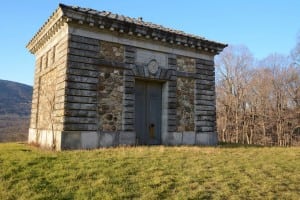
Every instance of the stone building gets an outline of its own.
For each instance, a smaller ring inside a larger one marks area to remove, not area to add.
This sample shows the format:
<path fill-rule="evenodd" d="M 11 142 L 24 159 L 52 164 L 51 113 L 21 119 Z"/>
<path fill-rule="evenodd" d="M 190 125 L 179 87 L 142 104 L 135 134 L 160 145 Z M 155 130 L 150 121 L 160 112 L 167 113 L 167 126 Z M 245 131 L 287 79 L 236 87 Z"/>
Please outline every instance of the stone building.
<path fill-rule="evenodd" d="M 35 143 L 43 147 L 59 150 L 68 149 L 95 148 L 122 145 L 150 145 L 154 144 L 173 145 L 213 145 L 217 143 L 216 124 L 214 56 L 224 49 L 226 45 L 150 23 L 142 20 L 127 17 L 108 12 L 69 6 L 60 4 L 58 8 L 36 34 L 26 47 L 34 54 L 36 58 L 34 87 L 29 135 L 29 143 Z"/>

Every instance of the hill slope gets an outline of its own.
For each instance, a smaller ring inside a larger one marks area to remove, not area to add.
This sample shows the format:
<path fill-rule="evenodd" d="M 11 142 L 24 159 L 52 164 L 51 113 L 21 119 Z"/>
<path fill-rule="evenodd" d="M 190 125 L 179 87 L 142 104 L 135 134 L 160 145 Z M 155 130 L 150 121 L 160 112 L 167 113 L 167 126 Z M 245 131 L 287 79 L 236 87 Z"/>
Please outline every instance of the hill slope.
<path fill-rule="evenodd" d="M 31 106 L 32 90 L 32 86 L 27 85 L 15 82 L 4 80 L 0 80 L 0 142 L 7 141 L 15 141 L 26 140 L 28 131 L 29 123 L 29 119 Z"/>
<path fill-rule="evenodd" d="M 23 84 L 15 82 L 0 79 L 0 115 L 5 115 L 10 114 L 22 116 L 29 116 L 30 114 L 31 103 L 32 93 L 32 86 L 30 86 Z"/>
<path fill-rule="evenodd" d="M 252 199 L 300 199 L 299 183 L 300 179 L 299 167 L 300 163 L 300 148 L 288 148 L 224 147 L 170 147 L 156 146 L 148 147 L 112 148 L 89 151 L 76 151 L 54 152 L 44 151 L 22 144 L 0 144 L 0 199 L 127 199 Z"/>

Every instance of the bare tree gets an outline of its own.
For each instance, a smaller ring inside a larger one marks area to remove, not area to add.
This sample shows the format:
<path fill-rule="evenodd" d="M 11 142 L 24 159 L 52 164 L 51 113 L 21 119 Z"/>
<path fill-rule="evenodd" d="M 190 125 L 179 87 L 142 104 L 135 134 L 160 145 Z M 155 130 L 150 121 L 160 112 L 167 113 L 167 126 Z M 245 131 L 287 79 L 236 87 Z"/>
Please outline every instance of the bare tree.
<path fill-rule="evenodd" d="M 287 146 L 292 143 L 293 133 L 299 125 L 300 115 L 299 107 L 300 79 L 300 71 L 295 61 L 286 56 L 278 54 L 272 54 L 259 62 L 255 62 L 251 53 L 245 46 L 229 46 L 215 59 L 216 67 L 217 115 L 217 122 L 220 141 L 224 142 L 245 143 L 250 144 L 273 145 Z M 294 50 L 294 57 L 297 58 L 295 51 L 300 53 L 300 51 Z"/>
<path fill-rule="evenodd" d="M 221 120 L 219 120 L 219 129 L 221 130 L 222 136 L 221 140 L 233 142 L 237 143 L 240 141 L 241 133 L 241 128 L 245 110 L 246 107 L 245 100 L 251 75 L 251 70 L 250 69 L 253 64 L 253 57 L 250 51 L 244 46 L 228 46 L 216 59 L 217 84 L 218 106 L 218 116 L 222 118 L 223 124 L 220 124 Z"/>
<path fill-rule="evenodd" d="M 298 33 L 297 42 L 295 46 L 292 50 L 290 54 L 292 61 L 292 65 L 300 67 L 300 32 Z"/>

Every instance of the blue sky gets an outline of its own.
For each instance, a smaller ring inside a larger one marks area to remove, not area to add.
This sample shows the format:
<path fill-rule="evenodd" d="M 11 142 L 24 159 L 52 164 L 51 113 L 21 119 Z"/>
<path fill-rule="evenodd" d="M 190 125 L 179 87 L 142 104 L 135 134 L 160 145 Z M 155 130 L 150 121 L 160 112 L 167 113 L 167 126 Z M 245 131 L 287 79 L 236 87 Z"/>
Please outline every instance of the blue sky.
<path fill-rule="evenodd" d="M 242 44 L 248 47 L 257 59 L 261 59 L 272 53 L 289 54 L 290 50 L 296 45 L 296 37 L 300 30 L 300 0 L 224 0 L 153 0 L 149 1 L 135 0 L 63 0 L 59 1 L 53 0 L 12 0 L 1 2 L 0 13 L 0 22 L 1 26 L 0 37 L 1 46 L 0 51 L 1 58 L 0 65 L 0 79 L 10 80 L 32 85 L 33 83 L 34 66 L 35 58 L 28 51 L 25 47 L 29 41 L 57 7 L 60 2 L 69 5 L 74 5 L 92 8 L 98 10 L 105 10 L 133 17 L 143 17 L 143 21 L 148 21 L 171 28 L 202 36 L 208 39 L 236 45 Z"/>

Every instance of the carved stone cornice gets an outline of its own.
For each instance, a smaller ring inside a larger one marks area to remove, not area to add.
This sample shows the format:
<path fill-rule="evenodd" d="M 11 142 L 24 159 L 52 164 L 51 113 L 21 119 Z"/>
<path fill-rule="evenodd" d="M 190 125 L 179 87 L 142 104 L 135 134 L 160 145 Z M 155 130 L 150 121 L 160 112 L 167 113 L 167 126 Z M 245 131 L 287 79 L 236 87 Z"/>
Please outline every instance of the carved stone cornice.
<path fill-rule="evenodd" d="M 204 52 L 213 55 L 215 55 L 222 51 L 227 45 L 213 41 L 204 38 L 168 28 L 148 22 L 143 21 L 141 18 L 137 19 L 124 16 L 105 11 L 99 11 L 91 9 L 77 7 L 60 4 L 59 7 L 42 27 L 28 44 L 27 47 L 31 53 L 35 53 L 64 23 L 72 24 L 78 26 L 95 28 L 104 31 L 108 31 L 115 32 L 119 34 L 125 34 L 130 37 L 142 38 L 147 40 L 151 40 L 183 48 L 188 48 L 196 50 L 194 51 Z"/>
<path fill-rule="evenodd" d="M 56 9 L 44 24 L 38 31 L 35 35 L 26 46 L 29 51 L 34 54 L 35 53 L 40 49 L 43 45 L 47 41 L 62 27 L 67 20 L 64 16 L 63 18 L 63 13 L 61 7 L 57 8 L 59 9 Z"/>

